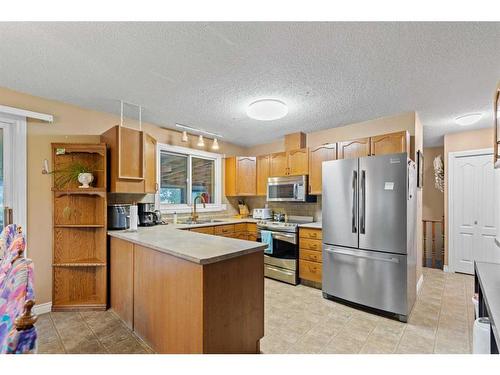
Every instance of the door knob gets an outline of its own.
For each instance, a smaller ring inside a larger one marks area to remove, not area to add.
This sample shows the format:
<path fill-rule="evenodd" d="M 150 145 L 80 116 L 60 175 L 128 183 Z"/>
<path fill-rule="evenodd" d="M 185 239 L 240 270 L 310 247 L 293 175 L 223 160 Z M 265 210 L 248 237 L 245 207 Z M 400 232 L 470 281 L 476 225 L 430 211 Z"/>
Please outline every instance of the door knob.
<path fill-rule="evenodd" d="M 476 221 L 475 219 L 474 224 L 477 225 L 478 223 L 477 219 Z"/>

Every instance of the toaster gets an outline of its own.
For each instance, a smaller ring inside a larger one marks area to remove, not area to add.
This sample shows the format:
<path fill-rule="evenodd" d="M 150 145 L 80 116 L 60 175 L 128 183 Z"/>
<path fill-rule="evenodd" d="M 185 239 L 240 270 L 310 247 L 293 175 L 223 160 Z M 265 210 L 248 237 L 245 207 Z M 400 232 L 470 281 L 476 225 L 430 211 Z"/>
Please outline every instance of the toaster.
<path fill-rule="evenodd" d="M 259 219 L 263 220 L 270 219 L 273 217 L 273 213 L 271 209 L 267 208 L 255 208 L 254 210 L 253 208 L 253 213 L 252 217 L 255 219 Z"/>

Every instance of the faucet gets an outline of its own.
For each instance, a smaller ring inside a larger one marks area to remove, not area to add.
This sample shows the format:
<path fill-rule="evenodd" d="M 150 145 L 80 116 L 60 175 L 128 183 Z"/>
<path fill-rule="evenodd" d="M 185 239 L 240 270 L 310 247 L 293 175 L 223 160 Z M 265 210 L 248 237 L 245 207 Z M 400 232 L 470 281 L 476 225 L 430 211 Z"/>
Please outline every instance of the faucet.
<path fill-rule="evenodd" d="M 200 199 L 204 209 L 205 207 L 205 202 L 206 204 L 205 198 L 201 195 L 199 195 L 195 197 L 193 201 L 193 205 L 191 215 L 191 222 L 196 222 L 198 218 L 198 216 L 196 212 L 196 203 L 198 198 L 200 198 Z"/>

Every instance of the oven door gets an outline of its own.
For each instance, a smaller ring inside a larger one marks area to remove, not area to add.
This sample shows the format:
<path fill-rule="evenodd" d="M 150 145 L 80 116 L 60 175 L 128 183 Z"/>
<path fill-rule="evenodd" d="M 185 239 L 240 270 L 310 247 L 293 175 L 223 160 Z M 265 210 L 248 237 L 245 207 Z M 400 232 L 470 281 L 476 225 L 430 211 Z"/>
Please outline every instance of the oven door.
<path fill-rule="evenodd" d="M 295 233 L 272 231 L 273 243 L 273 254 L 264 254 L 264 263 L 292 270 L 296 270 L 298 257 L 297 234 Z M 261 241 L 259 230 L 258 240 Z"/>

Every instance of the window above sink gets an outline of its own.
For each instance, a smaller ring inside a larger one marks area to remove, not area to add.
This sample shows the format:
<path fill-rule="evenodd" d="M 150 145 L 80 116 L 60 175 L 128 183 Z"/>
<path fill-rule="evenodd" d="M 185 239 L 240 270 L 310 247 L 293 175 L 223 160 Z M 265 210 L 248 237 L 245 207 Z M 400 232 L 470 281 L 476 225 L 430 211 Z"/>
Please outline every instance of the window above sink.
<path fill-rule="evenodd" d="M 156 199 L 163 213 L 181 213 L 190 212 L 192 203 L 196 196 L 203 195 L 207 202 L 204 209 L 201 204 L 197 206 L 197 212 L 207 212 L 222 211 L 226 209 L 226 205 L 222 203 L 222 161 L 223 155 L 187 148 L 163 144 L 158 144 L 157 168 L 159 187 Z"/>

